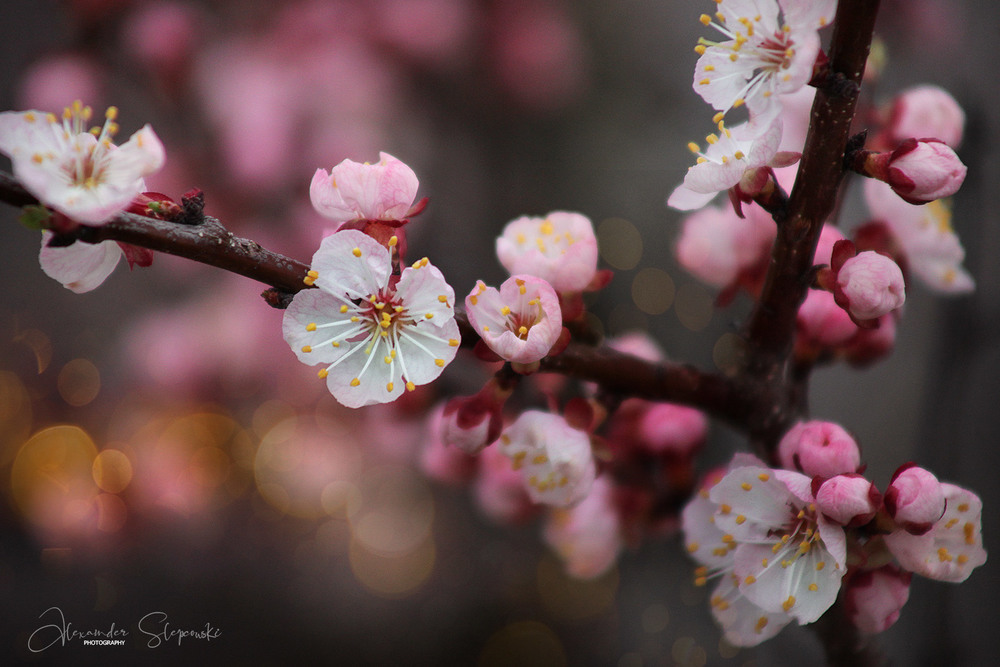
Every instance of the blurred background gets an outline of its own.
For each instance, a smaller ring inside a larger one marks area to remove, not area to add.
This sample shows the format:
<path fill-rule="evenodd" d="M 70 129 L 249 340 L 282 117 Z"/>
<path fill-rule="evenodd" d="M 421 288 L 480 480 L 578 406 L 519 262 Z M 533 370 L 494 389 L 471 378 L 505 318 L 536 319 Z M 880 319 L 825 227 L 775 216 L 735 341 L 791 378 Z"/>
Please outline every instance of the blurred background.
<path fill-rule="evenodd" d="M 674 529 L 625 550 L 612 570 L 593 581 L 572 580 L 541 539 L 539 517 L 501 517 L 479 488 L 435 482 L 420 471 L 429 411 L 442 396 L 476 392 L 488 374 L 470 358 L 459 358 L 436 384 L 392 405 L 349 412 L 336 405 L 312 370 L 298 363 L 280 336 L 281 312 L 265 306 L 253 281 L 159 254 L 149 269 L 120 267 L 97 291 L 75 296 L 38 269 L 38 234 L 17 225 L 18 210 L 3 205 L 0 221 L 0 654 L 25 662 L 209 664 L 226 659 L 276 665 L 323 659 L 337 664 L 684 665 L 816 664 L 822 654 L 811 631 L 790 627 L 758 649 L 737 650 L 722 642 Z M 692 160 L 685 143 L 704 134 L 710 110 L 690 89 L 703 3 L 638 0 L 316 0 L 262 1 L 13 0 L 0 20 L 0 108 L 58 110 L 73 101 L 120 108 L 121 140 L 149 121 L 167 147 L 168 165 L 147 186 L 176 198 L 194 186 L 206 192 L 207 210 L 237 234 L 307 262 L 327 227 L 309 206 L 308 185 L 315 168 L 392 153 L 415 169 L 431 205 L 408 228 L 411 256 L 429 256 L 461 296 L 480 278 L 495 285 L 505 277 L 492 246 L 504 224 L 519 215 L 571 209 L 592 217 L 612 284 L 587 302 L 608 335 L 645 330 L 675 359 L 722 367 L 748 303 L 713 310 L 714 292 L 679 269 L 671 253 L 681 215 L 663 203 Z M 879 105 L 906 87 L 929 81 L 950 90 L 968 113 L 962 155 L 970 174 L 954 203 L 954 220 L 979 290 L 950 301 L 918 288 L 910 293 L 894 356 L 866 371 L 830 367 L 814 374 L 812 414 L 840 422 L 858 436 L 871 478 L 883 489 L 895 467 L 910 459 L 982 495 L 986 549 L 1000 548 L 1000 484 L 1000 263 L 1000 222 L 995 201 L 999 95 L 988 49 L 1000 36 L 1000 11 L 990 0 L 883 0 L 878 32 L 887 56 L 872 102 Z M 998 583 L 992 559 L 961 587 L 915 579 L 901 620 L 879 639 L 899 665 L 986 665 L 1000 652 Z M 173 628 L 220 628 L 220 638 L 149 649 L 132 633 L 125 648 L 55 647 L 37 655 L 27 651 L 27 638 L 53 605 L 78 629 L 128 627 L 148 612 L 165 611 Z M 736 433 L 713 423 L 703 467 L 725 462 L 743 444 Z M 850 196 L 844 218 L 849 226 L 864 216 Z"/>

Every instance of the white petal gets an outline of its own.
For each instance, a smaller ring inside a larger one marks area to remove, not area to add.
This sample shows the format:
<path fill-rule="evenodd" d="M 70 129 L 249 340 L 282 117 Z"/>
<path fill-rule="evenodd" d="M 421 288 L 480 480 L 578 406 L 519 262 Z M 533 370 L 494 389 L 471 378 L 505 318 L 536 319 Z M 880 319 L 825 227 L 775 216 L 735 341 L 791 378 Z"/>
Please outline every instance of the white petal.
<path fill-rule="evenodd" d="M 119 245 L 113 241 L 106 241 L 96 244 L 89 244 L 78 241 L 67 247 L 51 248 L 46 245 L 52 234 L 46 231 L 43 236 L 39 259 L 42 270 L 48 275 L 76 293 L 82 293 L 95 289 L 107 278 L 114 269 L 123 254 Z"/>

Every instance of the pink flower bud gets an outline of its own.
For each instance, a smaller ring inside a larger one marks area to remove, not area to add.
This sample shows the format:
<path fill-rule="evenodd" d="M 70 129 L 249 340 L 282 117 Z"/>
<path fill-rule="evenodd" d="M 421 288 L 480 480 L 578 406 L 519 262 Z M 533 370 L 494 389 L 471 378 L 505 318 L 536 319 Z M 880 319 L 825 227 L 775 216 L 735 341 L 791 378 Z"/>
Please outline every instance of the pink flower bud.
<path fill-rule="evenodd" d="M 837 305 L 833 295 L 829 292 L 817 290 L 809 290 L 805 300 L 799 309 L 796 322 L 800 345 L 817 345 L 823 347 L 835 347 L 846 343 L 857 333 L 858 328 L 844 309 Z"/>
<path fill-rule="evenodd" d="M 589 494 L 577 505 L 569 509 L 557 509 L 550 513 L 544 531 L 545 542 L 564 560 L 567 572 L 572 576 L 581 579 L 593 579 L 600 576 L 612 566 L 623 546 L 621 531 L 621 521 L 615 504 L 614 487 L 605 476 L 596 478 Z"/>
<path fill-rule="evenodd" d="M 892 564 L 878 569 L 860 572 L 853 576 L 845 583 L 844 598 L 847 615 L 858 629 L 865 634 L 874 634 L 884 631 L 895 623 L 908 598 L 912 573 L 900 570 Z"/>
<path fill-rule="evenodd" d="M 889 184 L 898 195 L 910 203 L 918 204 L 949 196 L 955 193 L 963 183 L 967 169 L 952 149 L 942 141 L 935 139 L 908 139 L 890 153 L 874 154 L 868 157 L 866 169 L 869 174 Z"/>
<path fill-rule="evenodd" d="M 442 431 L 444 407 L 443 403 L 433 411 L 429 419 L 429 434 L 424 447 L 420 455 L 420 468 L 428 477 L 447 484 L 461 484 L 468 481 L 474 477 L 477 469 L 478 459 L 452 446 L 447 446 L 442 440 Z"/>
<path fill-rule="evenodd" d="M 707 432 L 707 419 L 703 413 L 693 408 L 667 403 L 651 404 L 639 421 L 639 439 L 650 451 L 682 457 L 693 455 L 703 443 Z"/>
<path fill-rule="evenodd" d="M 954 98 L 946 91 L 936 86 L 926 85 L 906 90 L 895 99 L 890 113 L 889 130 L 891 135 L 897 143 L 911 137 L 934 137 L 954 148 L 960 144 L 964 130 L 965 114 Z"/>
<path fill-rule="evenodd" d="M 873 484 L 856 472 L 832 477 L 818 484 L 818 488 L 814 491 L 818 508 L 829 519 L 846 527 L 855 527 L 865 525 L 871 521 L 881 505 L 881 496 Z"/>
<path fill-rule="evenodd" d="M 892 259 L 872 251 L 864 251 L 845 261 L 837 273 L 836 284 L 834 293 L 836 301 L 850 313 L 855 322 L 863 322 L 876 319 L 901 307 L 905 300 L 905 287 L 902 271 Z"/>
<path fill-rule="evenodd" d="M 856 472 L 860 465 L 860 450 L 855 440 L 840 426 L 833 422 L 817 421 L 799 422 L 789 430 L 779 443 L 778 449 L 779 459 L 783 468 L 800 470 L 807 475 L 827 478 L 842 474 Z"/>
<path fill-rule="evenodd" d="M 932 473 L 911 463 L 902 465 L 894 474 L 884 497 L 884 503 L 887 511 L 900 527 L 911 534 L 920 535 L 928 532 L 941 517 L 945 510 L 945 502 L 944 493 L 938 480 Z"/>
<path fill-rule="evenodd" d="M 745 219 L 741 218 L 729 207 L 722 208 L 706 207 L 686 217 L 675 250 L 678 261 L 685 269 L 704 282 L 717 287 L 725 287 L 737 280 L 741 273 L 753 267 L 768 255 L 775 233 L 774 223 L 765 215 L 750 215 Z M 756 207 L 749 207 L 748 213 L 761 210 Z"/>

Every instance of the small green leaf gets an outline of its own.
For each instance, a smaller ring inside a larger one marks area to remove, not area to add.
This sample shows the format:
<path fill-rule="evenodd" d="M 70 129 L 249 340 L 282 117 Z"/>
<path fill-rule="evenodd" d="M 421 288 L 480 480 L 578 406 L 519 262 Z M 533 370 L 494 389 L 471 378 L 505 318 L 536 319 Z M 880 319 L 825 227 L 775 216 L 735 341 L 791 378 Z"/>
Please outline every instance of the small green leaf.
<path fill-rule="evenodd" d="M 29 205 L 23 207 L 19 220 L 25 227 L 35 230 L 42 230 L 48 228 L 48 222 L 52 215 L 50 211 L 45 207 L 40 205 Z"/>

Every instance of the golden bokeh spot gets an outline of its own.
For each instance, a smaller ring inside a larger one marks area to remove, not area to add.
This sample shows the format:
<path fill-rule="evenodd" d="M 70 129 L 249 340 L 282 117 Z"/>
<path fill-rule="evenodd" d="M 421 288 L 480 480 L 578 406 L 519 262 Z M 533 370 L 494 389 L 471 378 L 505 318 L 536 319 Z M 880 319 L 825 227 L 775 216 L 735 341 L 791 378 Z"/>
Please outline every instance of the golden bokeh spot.
<path fill-rule="evenodd" d="M 689 330 L 697 332 L 703 330 L 709 323 L 712 317 L 714 309 L 713 297 L 703 286 L 693 283 L 688 283 L 681 286 L 677 291 L 675 309 L 678 318 L 683 326 Z"/>
<path fill-rule="evenodd" d="M 578 579 L 567 574 L 563 562 L 551 555 L 546 555 L 539 563 L 537 570 L 537 584 L 540 597 L 545 608 L 556 618 L 576 621 L 594 617 L 605 612 L 611 608 L 615 600 L 619 582 L 618 570 L 615 566 L 601 576 L 591 580 Z"/>
<path fill-rule="evenodd" d="M 32 407 L 30 397 L 25 386 L 18 376 L 8 371 L 0 371 L 0 467 L 5 466 L 11 462 L 16 454 L 18 447 L 29 437 L 32 421 Z"/>
<path fill-rule="evenodd" d="M 596 231 L 600 255 L 606 263 L 619 270 L 630 270 L 635 268 L 641 259 L 643 250 L 643 243 L 641 235 L 635 225 L 629 221 L 621 218 L 609 218 L 602 221 L 598 226 Z"/>
<path fill-rule="evenodd" d="M 686 667 L 703 667 L 707 662 L 707 654 L 704 648 L 698 645 L 693 637 L 681 637 L 674 642 L 671 648 L 671 656 L 674 660 L 676 665 L 680 665 Z"/>
<path fill-rule="evenodd" d="M 731 376 L 735 375 L 743 365 L 746 354 L 746 343 L 741 337 L 733 333 L 725 333 L 720 336 L 713 348 L 713 360 L 717 368 L 725 374 Z"/>
<path fill-rule="evenodd" d="M 98 395 L 101 383 L 99 370 L 90 360 L 80 358 L 70 361 L 60 370 L 57 380 L 58 392 L 65 402 L 72 406 L 77 407 L 85 406 L 94 400 Z"/>
<path fill-rule="evenodd" d="M 433 539 L 428 537 L 411 550 L 398 555 L 386 555 L 370 550 L 359 539 L 352 539 L 349 548 L 349 560 L 353 574 L 364 587 L 377 596 L 392 599 L 404 598 L 416 592 L 432 573 L 436 558 L 436 549 Z"/>
<path fill-rule="evenodd" d="M 78 498 L 92 498 L 97 491 L 92 478 L 93 462 L 97 455 L 97 449 L 89 435 L 81 428 L 70 425 L 48 427 L 36 433 L 22 446 L 15 457 L 11 471 L 11 491 L 16 505 L 26 514 L 30 514 L 45 506 Z"/>
<path fill-rule="evenodd" d="M 514 664 L 520 667 L 564 667 L 568 664 L 565 649 L 556 634 L 547 626 L 536 621 L 520 621 L 509 624 L 496 632 L 487 640 L 479 657 L 478 667 L 507 667 Z"/>
<path fill-rule="evenodd" d="M 105 449 L 98 454 L 94 460 L 92 468 L 93 479 L 99 488 L 106 492 L 114 494 L 121 493 L 129 484 L 133 475 L 133 468 L 131 462 L 125 453 L 116 449 Z"/>
<path fill-rule="evenodd" d="M 667 626 L 669 622 L 669 612 L 666 606 L 661 603 L 653 603 L 643 610 L 641 617 L 641 622 L 644 632 L 651 634 L 656 634 L 662 632 Z"/>
<path fill-rule="evenodd" d="M 633 280 L 631 288 L 631 295 L 635 304 L 642 312 L 652 315 L 658 315 L 669 309 L 674 300 L 675 292 L 674 281 L 664 270 L 656 268 L 645 268 L 638 272 Z"/>

